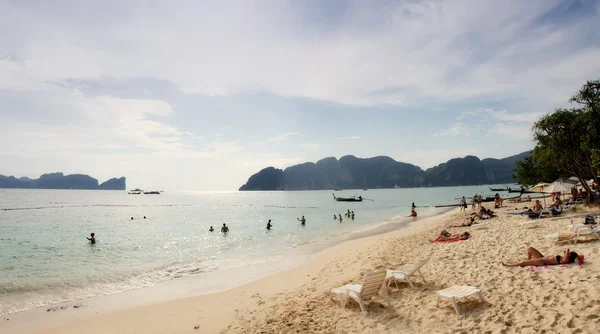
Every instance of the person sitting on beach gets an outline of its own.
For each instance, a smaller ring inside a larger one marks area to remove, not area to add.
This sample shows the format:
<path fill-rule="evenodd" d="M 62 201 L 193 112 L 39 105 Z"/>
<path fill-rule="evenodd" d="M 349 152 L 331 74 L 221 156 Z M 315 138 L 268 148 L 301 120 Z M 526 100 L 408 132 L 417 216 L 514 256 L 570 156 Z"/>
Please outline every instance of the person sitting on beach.
<path fill-rule="evenodd" d="M 411 211 L 411 214 L 408 216 L 406 217 L 417 217 L 417 213 L 413 208 Z"/>
<path fill-rule="evenodd" d="M 221 232 L 225 234 L 229 232 L 229 229 L 225 223 L 223 223 L 223 225 L 221 229 Z"/>
<path fill-rule="evenodd" d="M 470 238 L 470 234 L 469 232 L 465 232 L 461 234 L 459 234 L 453 235 L 445 230 L 443 230 L 437 238 L 432 241 L 433 242 L 453 241 L 462 240 L 466 240 Z"/>
<path fill-rule="evenodd" d="M 495 197 L 495 201 L 494 199 L 495 204 L 494 208 L 498 208 L 502 207 L 503 202 L 503 198 L 498 195 L 500 194 L 496 194 Z"/>
<path fill-rule="evenodd" d="M 267 224 L 266 227 L 267 230 L 270 230 L 272 226 L 271 221 L 271 219 L 269 219 Z"/>
<path fill-rule="evenodd" d="M 96 243 L 95 234 L 96 233 L 91 233 L 90 237 L 87 238 L 87 240 L 89 240 L 92 245 Z"/>
<path fill-rule="evenodd" d="M 530 246 L 527 250 L 527 260 L 510 264 L 502 262 L 502 265 L 509 267 L 513 267 L 536 266 L 553 265 L 574 263 L 575 259 L 578 259 L 579 263 L 583 263 L 584 255 L 580 255 L 567 249 L 562 256 L 560 255 L 544 257 L 544 255 L 536 249 Z"/>
<path fill-rule="evenodd" d="M 210 226 L 209 231 L 209 232 L 213 232 L 214 230 L 213 226 Z"/>
<path fill-rule="evenodd" d="M 305 225 L 306 221 L 305 217 L 303 215 L 301 219 L 299 218 L 296 219 L 301 222 L 301 225 Z"/>
<path fill-rule="evenodd" d="M 461 224 L 462 225 L 451 225 L 448 227 L 469 227 L 475 224 L 475 218 L 473 217 L 471 217 L 466 219 L 469 219 L 469 222 Z"/>
<path fill-rule="evenodd" d="M 560 208 L 563 203 L 559 196 L 558 195 L 555 199 L 555 202 L 549 207 L 552 208 L 556 208 L 556 209 Z"/>
<path fill-rule="evenodd" d="M 540 214 L 542 210 L 543 209 L 541 204 L 539 200 L 536 200 L 532 208 L 525 212 L 527 213 Z"/>

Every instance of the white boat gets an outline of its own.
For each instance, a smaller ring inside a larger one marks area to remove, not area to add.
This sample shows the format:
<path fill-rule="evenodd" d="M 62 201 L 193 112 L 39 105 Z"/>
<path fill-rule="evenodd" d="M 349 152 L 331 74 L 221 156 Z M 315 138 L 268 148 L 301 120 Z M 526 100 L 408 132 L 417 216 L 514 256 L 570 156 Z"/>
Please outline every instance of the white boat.
<path fill-rule="evenodd" d="M 144 192 L 142 191 L 144 190 L 142 190 L 138 188 L 135 189 L 130 191 L 129 190 L 128 194 L 134 194 L 138 195 Z"/>

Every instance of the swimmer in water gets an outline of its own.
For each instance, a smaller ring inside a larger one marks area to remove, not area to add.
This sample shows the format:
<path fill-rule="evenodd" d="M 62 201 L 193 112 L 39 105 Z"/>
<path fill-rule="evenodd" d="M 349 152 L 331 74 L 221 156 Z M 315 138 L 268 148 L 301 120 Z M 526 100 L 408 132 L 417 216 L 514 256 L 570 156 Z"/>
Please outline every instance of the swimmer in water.
<path fill-rule="evenodd" d="M 306 221 L 305 217 L 303 215 L 301 219 L 299 218 L 296 219 L 301 222 L 301 225 L 305 225 Z"/>
<path fill-rule="evenodd" d="M 131 220 L 134 220 L 133 216 L 132 218 L 131 216 Z"/>
<path fill-rule="evenodd" d="M 210 226 L 209 231 L 209 232 L 213 232 L 214 230 L 213 226 Z"/>
<path fill-rule="evenodd" d="M 333 219 L 336 220 L 337 220 L 337 216 L 338 215 L 334 214 Z"/>
<path fill-rule="evenodd" d="M 342 216 L 343 215 L 339 214 L 339 221 L 342 222 L 343 221 Z"/>
<path fill-rule="evenodd" d="M 272 226 L 271 221 L 271 219 L 269 219 L 266 227 L 267 230 L 270 230 Z"/>
<path fill-rule="evenodd" d="M 90 235 L 91 237 L 88 237 L 87 240 L 89 240 L 92 245 L 96 243 L 95 234 L 96 233 L 91 233 L 91 235 Z"/>
<path fill-rule="evenodd" d="M 227 227 L 225 223 L 223 223 L 223 225 L 221 229 L 221 232 L 225 234 L 229 232 L 229 228 Z"/>

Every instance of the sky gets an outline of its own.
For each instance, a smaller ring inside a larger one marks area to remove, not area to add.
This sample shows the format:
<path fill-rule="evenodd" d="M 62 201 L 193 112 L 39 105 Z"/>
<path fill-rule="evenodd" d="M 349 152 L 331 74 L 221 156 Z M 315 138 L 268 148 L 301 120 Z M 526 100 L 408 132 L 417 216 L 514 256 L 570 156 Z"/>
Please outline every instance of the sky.
<path fill-rule="evenodd" d="M 585 0 L 427 1 L 284 1 L 112 1 L 8 1 L 0 1 L 0 174 L 34 177 L 46 172 L 87 173 L 102 182 L 111 177 L 127 176 L 128 188 L 171 190 L 236 190 L 254 173 L 267 166 L 283 168 L 302 162 L 351 154 L 362 158 L 383 155 L 427 169 L 452 158 L 470 156 L 501 158 L 532 149 L 531 125 L 540 115 L 568 105 L 568 98 L 588 80 L 600 78 L 600 1 Z"/>

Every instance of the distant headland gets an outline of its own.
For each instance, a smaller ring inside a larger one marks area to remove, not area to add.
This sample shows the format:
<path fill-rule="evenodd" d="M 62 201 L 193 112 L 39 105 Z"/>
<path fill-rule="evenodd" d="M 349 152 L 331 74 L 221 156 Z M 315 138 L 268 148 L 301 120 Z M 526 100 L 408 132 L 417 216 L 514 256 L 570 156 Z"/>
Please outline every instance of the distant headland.
<path fill-rule="evenodd" d="M 517 162 L 530 155 L 528 151 L 520 154 L 501 159 L 480 159 L 474 156 L 453 159 L 434 167 L 424 170 L 417 166 L 397 161 L 387 156 L 381 156 L 363 159 L 350 155 L 344 156 L 338 160 L 334 157 L 325 158 L 315 163 L 309 162 L 289 167 L 284 170 L 272 167 L 268 167 L 253 175 L 249 179 L 239 190 L 244 191 L 269 190 L 305 190 L 346 189 L 364 189 L 427 187 L 480 185 L 514 183 L 512 174 Z"/>
<path fill-rule="evenodd" d="M 100 184 L 97 179 L 93 178 L 88 175 L 80 174 L 74 174 L 66 175 L 59 172 L 57 173 L 50 173 L 41 175 L 38 179 L 33 179 L 25 177 L 17 178 L 13 176 L 5 176 L 0 174 L 0 188 L 38 189 L 76 189 L 99 190 L 126 190 L 126 178 L 124 177 L 110 179 Z"/>

